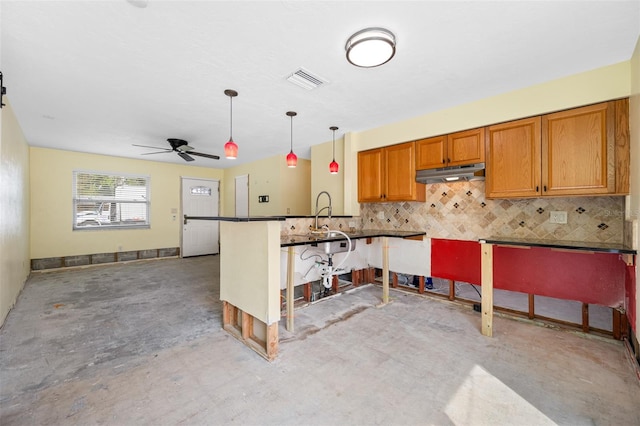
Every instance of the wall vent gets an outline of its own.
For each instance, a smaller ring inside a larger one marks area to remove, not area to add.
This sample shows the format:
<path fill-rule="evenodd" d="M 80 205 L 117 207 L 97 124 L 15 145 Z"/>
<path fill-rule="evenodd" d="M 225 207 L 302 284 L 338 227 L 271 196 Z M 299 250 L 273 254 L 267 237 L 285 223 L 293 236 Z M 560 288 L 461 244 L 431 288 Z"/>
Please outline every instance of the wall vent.
<path fill-rule="evenodd" d="M 301 68 L 296 71 L 287 77 L 287 80 L 303 88 L 308 90 L 312 90 L 321 86 L 328 83 L 328 81 L 302 68 Z"/>

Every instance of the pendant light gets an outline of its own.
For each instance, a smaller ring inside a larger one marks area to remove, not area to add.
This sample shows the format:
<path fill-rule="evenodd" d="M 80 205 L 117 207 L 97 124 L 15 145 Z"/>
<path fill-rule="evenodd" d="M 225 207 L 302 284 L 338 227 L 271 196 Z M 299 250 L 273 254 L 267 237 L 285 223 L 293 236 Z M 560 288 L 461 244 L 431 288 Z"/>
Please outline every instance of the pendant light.
<path fill-rule="evenodd" d="M 291 118 L 291 139 L 290 152 L 286 157 L 287 166 L 290 168 L 295 168 L 297 164 L 297 157 L 293 150 L 293 117 L 297 115 L 297 113 L 292 111 L 290 111 L 285 114 Z"/>
<path fill-rule="evenodd" d="M 329 168 L 330 174 L 337 174 L 339 170 L 339 165 L 335 160 L 335 131 L 338 130 L 338 127 L 334 126 L 329 127 L 331 128 L 329 129 L 333 131 L 333 159 L 331 163 L 329 164 Z"/>
<path fill-rule="evenodd" d="M 234 96 L 235 98 L 238 94 L 238 92 L 234 90 L 228 89 L 224 91 L 225 95 L 229 96 L 230 100 L 230 137 L 228 142 L 224 145 L 225 157 L 228 159 L 236 159 L 238 151 L 238 145 L 233 141 L 232 134 L 232 113 L 233 111 L 232 106 L 232 102 Z"/>

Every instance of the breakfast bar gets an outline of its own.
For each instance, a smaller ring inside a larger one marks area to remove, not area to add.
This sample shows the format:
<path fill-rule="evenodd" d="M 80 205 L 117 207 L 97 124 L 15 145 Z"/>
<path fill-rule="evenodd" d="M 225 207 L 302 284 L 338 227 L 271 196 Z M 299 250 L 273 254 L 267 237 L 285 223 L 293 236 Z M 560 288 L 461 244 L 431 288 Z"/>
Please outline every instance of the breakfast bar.
<path fill-rule="evenodd" d="M 220 299 L 223 304 L 223 328 L 246 345 L 268 360 L 274 360 L 278 351 L 278 323 L 281 317 L 280 282 L 281 269 L 280 264 L 281 249 L 286 248 L 288 253 L 286 298 L 287 304 L 287 330 L 294 331 L 293 299 L 293 260 L 295 246 L 344 241 L 348 238 L 340 234 L 334 235 L 320 233 L 280 236 L 280 224 L 287 218 L 278 216 L 270 217 L 193 217 L 185 216 L 184 220 L 220 220 Z M 426 232 L 419 231 L 359 230 L 361 231 L 346 233 L 351 240 L 380 238 L 382 242 L 383 280 L 382 305 L 389 302 L 389 238 L 410 239 L 422 239 Z"/>

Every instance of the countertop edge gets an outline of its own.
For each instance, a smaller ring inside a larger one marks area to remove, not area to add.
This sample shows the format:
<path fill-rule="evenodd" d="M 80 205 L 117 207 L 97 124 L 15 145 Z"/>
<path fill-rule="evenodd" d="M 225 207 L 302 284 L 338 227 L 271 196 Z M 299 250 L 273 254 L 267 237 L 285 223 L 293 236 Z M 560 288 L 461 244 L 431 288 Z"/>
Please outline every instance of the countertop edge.
<path fill-rule="evenodd" d="M 356 240 L 360 239 L 384 237 L 399 238 L 408 238 L 420 236 L 425 236 L 427 232 L 421 231 L 401 231 L 379 230 L 363 230 L 353 234 L 346 233 L 351 239 Z M 283 236 L 281 239 L 281 247 L 287 247 L 313 244 L 330 241 L 335 241 L 346 240 L 345 236 L 323 237 L 320 233 L 317 238 L 300 236 Z"/>
<path fill-rule="evenodd" d="M 608 253 L 637 255 L 637 250 L 631 249 L 622 245 L 617 245 L 613 244 L 609 245 L 604 244 L 602 245 L 592 245 L 588 242 L 574 242 L 552 241 L 530 240 L 516 240 L 504 238 L 497 238 L 486 238 L 478 239 L 479 243 L 484 243 L 500 245 L 508 245 L 528 247 L 533 247 L 554 248 L 566 250 L 585 251 Z"/>

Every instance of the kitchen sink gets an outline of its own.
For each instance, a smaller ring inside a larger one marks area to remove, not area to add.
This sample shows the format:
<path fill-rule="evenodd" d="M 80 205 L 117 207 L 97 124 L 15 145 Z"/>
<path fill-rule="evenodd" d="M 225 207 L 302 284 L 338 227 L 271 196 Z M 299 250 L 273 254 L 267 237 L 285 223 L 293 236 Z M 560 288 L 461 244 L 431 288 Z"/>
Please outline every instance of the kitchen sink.
<path fill-rule="evenodd" d="M 349 242 L 346 240 L 340 240 L 338 241 L 326 241 L 322 242 L 312 243 L 311 246 L 319 248 L 323 250 L 325 254 L 333 254 L 337 253 L 346 252 L 350 250 L 348 249 L 354 250 L 356 246 L 356 241 L 351 239 L 351 247 L 349 247 Z"/>
<path fill-rule="evenodd" d="M 296 236 L 301 236 L 308 237 L 310 246 L 321 249 L 326 254 L 334 254 L 349 251 L 349 243 L 347 239 L 334 240 L 338 238 L 345 238 L 343 234 L 336 232 L 328 232 L 310 232 L 307 234 L 296 234 Z M 356 241 L 352 239 L 351 242 L 351 252 L 356 248 Z"/>

